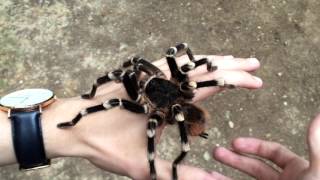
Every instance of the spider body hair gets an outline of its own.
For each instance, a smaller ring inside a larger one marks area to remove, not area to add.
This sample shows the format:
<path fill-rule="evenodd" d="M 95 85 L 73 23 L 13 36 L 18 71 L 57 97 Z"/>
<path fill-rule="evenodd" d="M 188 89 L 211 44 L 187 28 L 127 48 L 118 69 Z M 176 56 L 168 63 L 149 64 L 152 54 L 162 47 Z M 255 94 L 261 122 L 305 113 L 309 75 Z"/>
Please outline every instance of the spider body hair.
<path fill-rule="evenodd" d="M 185 92 L 181 91 L 178 84 L 166 79 L 158 78 L 151 78 L 145 86 L 144 93 L 145 91 L 145 95 L 149 100 L 149 102 L 158 108 L 170 107 L 175 104 L 176 104 L 178 100 L 182 101 L 184 98 L 184 102 L 185 100 L 189 100 L 190 101 L 193 97 L 194 96 L 193 92 L 186 94 Z"/>

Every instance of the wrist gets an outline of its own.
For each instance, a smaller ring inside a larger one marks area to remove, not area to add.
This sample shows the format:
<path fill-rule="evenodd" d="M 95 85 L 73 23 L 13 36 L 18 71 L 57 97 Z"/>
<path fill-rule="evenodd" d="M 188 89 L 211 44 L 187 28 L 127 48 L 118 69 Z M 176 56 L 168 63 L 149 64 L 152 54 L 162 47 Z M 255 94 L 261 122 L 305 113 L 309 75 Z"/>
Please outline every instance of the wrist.
<path fill-rule="evenodd" d="M 84 140 L 80 130 L 77 127 L 68 129 L 61 129 L 57 128 L 57 124 L 62 122 L 69 121 L 83 108 L 87 106 L 87 102 L 81 100 L 77 98 L 71 98 L 69 99 L 59 99 L 54 103 L 44 110 L 42 117 L 42 131 L 44 144 L 47 157 L 50 159 L 61 157 L 83 157 L 87 156 L 90 151 L 88 146 L 84 142 Z"/>
<path fill-rule="evenodd" d="M 1 152 L 0 161 L 0 165 L 7 165 L 12 164 L 16 162 L 16 159 L 13 146 L 12 137 L 12 133 L 10 120 L 8 119 L 8 115 L 6 112 L 0 111 L 0 148 Z"/>

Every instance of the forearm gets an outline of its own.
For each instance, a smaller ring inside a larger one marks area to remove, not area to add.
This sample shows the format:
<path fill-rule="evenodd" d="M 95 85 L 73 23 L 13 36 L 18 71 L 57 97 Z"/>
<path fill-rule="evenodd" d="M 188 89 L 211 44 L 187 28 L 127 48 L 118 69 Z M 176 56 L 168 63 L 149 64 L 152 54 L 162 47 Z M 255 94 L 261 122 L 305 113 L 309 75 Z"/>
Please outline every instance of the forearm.
<path fill-rule="evenodd" d="M 16 161 L 12 140 L 11 132 L 11 126 L 10 122 L 6 113 L 2 111 L 0 111 L 0 155 L 0 166 L 11 164 L 15 163 Z"/>

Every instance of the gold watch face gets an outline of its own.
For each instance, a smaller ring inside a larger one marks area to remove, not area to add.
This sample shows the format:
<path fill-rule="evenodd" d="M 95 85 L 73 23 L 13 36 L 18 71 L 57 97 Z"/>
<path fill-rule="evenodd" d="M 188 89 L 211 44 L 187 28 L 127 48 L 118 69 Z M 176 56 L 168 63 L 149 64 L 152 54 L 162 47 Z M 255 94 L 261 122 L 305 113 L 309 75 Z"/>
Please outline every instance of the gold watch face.
<path fill-rule="evenodd" d="M 6 111 L 9 109 L 29 109 L 40 106 L 44 107 L 45 106 L 50 104 L 54 101 L 55 97 L 53 92 L 49 90 L 45 89 L 26 89 L 24 90 L 20 90 L 9 94 L 5 96 L 0 99 L 0 107 L 1 109 Z"/>

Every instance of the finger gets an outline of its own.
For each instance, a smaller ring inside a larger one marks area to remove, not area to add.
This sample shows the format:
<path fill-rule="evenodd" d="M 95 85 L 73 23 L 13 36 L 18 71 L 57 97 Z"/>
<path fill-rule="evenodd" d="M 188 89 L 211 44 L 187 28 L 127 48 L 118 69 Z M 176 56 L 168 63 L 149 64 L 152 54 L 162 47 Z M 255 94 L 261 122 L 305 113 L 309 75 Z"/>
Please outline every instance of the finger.
<path fill-rule="evenodd" d="M 279 173 L 271 167 L 259 160 L 240 155 L 225 148 L 216 148 L 213 154 L 214 158 L 220 162 L 227 165 L 239 170 L 251 176 L 261 180 L 274 180 L 278 179 L 279 175 Z"/>
<path fill-rule="evenodd" d="M 320 169 L 320 153 L 319 155 L 320 149 L 320 113 L 311 123 L 309 127 L 308 134 L 309 156 L 310 154 L 310 168 L 319 171 Z"/>
<path fill-rule="evenodd" d="M 231 84 L 241 88 L 256 89 L 261 88 L 263 84 L 262 80 L 259 78 L 250 74 L 250 73 L 243 71 L 231 71 L 217 70 L 217 71 L 203 75 L 192 77 L 191 78 L 192 81 L 203 81 L 216 79 L 223 78 L 227 84 Z M 204 88 L 200 88 L 196 90 L 196 94 L 194 98 L 195 101 L 201 100 L 223 89 L 219 87 L 206 87 Z"/>
<path fill-rule="evenodd" d="M 210 173 L 209 173 L 202 169 L 190 166 L 184 165 L 179 165 L 178 168 L 178 179 L 189 180 L 231 180 L 229 179 L 221 179 L 222 175 L 219 179 L 215 177 Z M 163 180 L 172 179 L 172 163 L 168 161 L 160 159 L 158 159 L 157 161 L 156 159 L 156 164 L 158 175 L 158 179 Z"/>
<path fill-rule="evenodd" d="M 238 138 L 233 141 L 232 146 L 235 151 L 241 153 L 245 153 L 250 154 L 264 158 L 270 160 L 281 168 L 285 168 L 293 159 L 298 158 L 298 156 L 283 146 L 277 143 L 273 142 L 266 141 L 254 138 Z"/>
<path fill-rule="evenodd" d="M 216 172 L 211 172 L 212 177 L 217 180 L 232 180 L 232 179 L 221 174 Z"/>
<path fill-rule="evenodd" d="M 246 59 L 240 58 L 234 58 L 231 56 L 215 56 L 211 55 L 206 57 L 213 62 L 213 65 L 218 67 L 218 70 L 240 70 L 249 72 L 257 70 L 260 66 L 260 62 L 255 58 L 250 58 Z M 188 74 L 191 76 L 192 76 L 209 72 L 207 70 L 207 69 L 206 65 L 201 65 L 203 66 L 200 66 L 194 70 L 189 72 Z"/>
<path fill-rule="evenodd" d="M 220 70 L 235 70 L 252 71 L 257 70 L 260 66 L 260 64 L 258 60 L 254 58 L 250 58 L 246 59 L 242 58 L 233 58 L 233 56 L 222 56 L 208 55 L 210 56 L 202 55 L 197 55 L 196 58 L 199 59 L 206 57 L 213 61 L 214 65 L 218 66 L 219 71 Z M 96 94 L 96 96 L 103 95 L 110 92 L 117 90 L 118 88 L 122 86 L 119 84 L 115 85 L 115 84 L 116 83 L 112 82 L 103 85 L 99 88 Z M 165 58 L 160 59 L 160 60 L 153 62 L 153 64 L 160 68 L 166 75 L 169 79 L 171 75 L 169 68 L 165 59 Z M 205 64 L 188 73 L 191 76 L 196 76 L 205 73 L 207 73 L 207 69 Z M 180 66 L 190 61 L 186 55 L 184 56 L 179 57 L 177 61 Z"/>
<path fill-rule="evenodd" d="M 255 58 L 235 58 L 232 56 L 225 56 L 205 55 L 198 55 L 197 54 L 196 59 L 207 58 L 211 61 L 212 61 L 214 65 L 218 67 L 218 69 L 225 70 L 234 70 L 253 71 L 257 70 L 260 66 L 260 62 Z M 153 64 L 160 68 L 160 69 L 164 71 L 169 70 L 169 68 L 165 59 L 161 59 L 161 60 L 154 62 Z M 201 65 L 203 66 L 200 66 L 194 70 L 189 72 L 190 75 L 196 75 L 200 74 L 205 73 L 207 72 L 207 68 L 206 65 Z M 187 56 L 182 56 L 176 59 L 179 66 L 181 66 L 185 64 L 190 61 Z"/>

